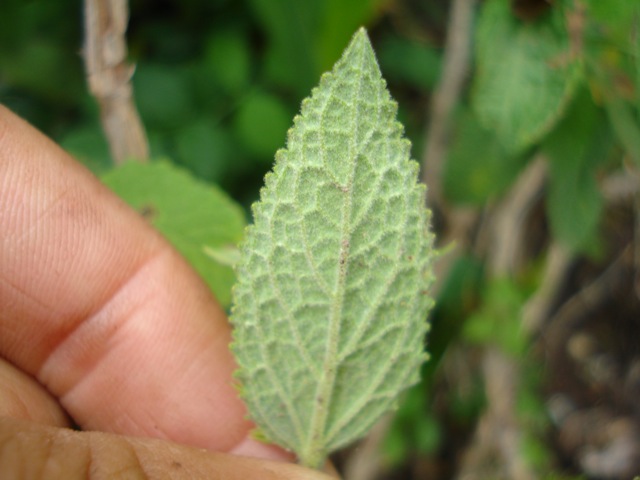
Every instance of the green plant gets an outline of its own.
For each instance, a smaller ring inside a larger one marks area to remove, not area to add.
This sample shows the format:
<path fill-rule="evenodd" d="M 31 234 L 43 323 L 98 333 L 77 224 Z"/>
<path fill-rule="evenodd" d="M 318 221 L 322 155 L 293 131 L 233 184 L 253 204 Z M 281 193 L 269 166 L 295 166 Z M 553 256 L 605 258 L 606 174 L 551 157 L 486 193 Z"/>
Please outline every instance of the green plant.
<path fill-rule="evenodd" d="M 432 244 L 424 185 L 417 183 L 418 164 L 409 158 L 410 145 L 396 116 L 396 107 L 387 90 L 366 32 L 359 30 L 331 73 L 324 75 L 289 131 L 287 148 L 278 152 L 273 172 L 267 175 L 260 202 L 254 206 L 254 225 L 247 230 L 239 259 L 237 249 L 244 223 L 236 206 L 217 188 L 202 185 L 166 162 L 128 163 L 103 175 L 103 181 L 147 218 L 191 261 L 225 307 L 229 305 L 233 278 L 230 265 L 237 262 L 237 284 L 233 292 L 234 349 L 240 369 L 237 374 L 251 417 L 259 426 L 258 436 L 296 452 L 302 464 L 319 468 L 330 452 L 364 435 L 374 422 L 396 403 L 399 392 L 418 382 L 421 363 L 425 360 L 424 339 L 427 330 L 426 315 L 433 301 L 427 293 L 431 280 Z"/>
<path fill-rule="evenodd" d="M 420 364 L 424 361 L 425 316 L 432 302 L 426 292 L 431 282 L 432 236 L 428 229 L 429 216 L 425 206 L 425 187 L 417 183 L 418 164 L 409 159 L 409 142 L 402 137 L 403 127 L 395 120 L 396 106 L 388 94 L 366 33 L 359 29 L 331 73 L 324 75 L 289 131 L 287 148 L 278 152 L 273 172 L 267 175 L 260 201 L 254 207 L 254 223 L 248 230 L 242 247 L 231 319 L 234 327 L 233 349 L 240 367 L 237 376 L 252 419 L 258 424 L 261 436 L 297 453 L 300 463 L 317 468 L 323 465 L 329 453 L 364 435 L 374 422 L 395 403 L 398 393 L 418 381 Z"/>
<path fill-rule="evenodd" d="M 556 264 L 558 250 L 570 256 L 562 275 L 581 278 L 554 285 L 553 304 L 561 305 L 594 275 L 609 268 L 631 238 L 638 207 L 631 206 L 640 149 L 640 44 L 639 40 L 640 2 L 625 0 L 578 0 L 534 1 L 486 0 L 477 4 L 469 28 L 460 29 L 473 51 L 464 86 L 452 105 L 448 147 L 442 155 L 442 174 L 428 177 L 435 206 L 440 191 L 446 207 L 436 212 L 439 237 L 452 239 L 455 246 L 444 258 L 434 312 L 430 313 L 429 361 L 422 366 L 422 382 L 407 392 L 383 445 L 381 468 L 410 470 L 409 461 L 437 459 L 448 473 L 472 442 L 456 443 L 462 435 L 469 435 L 484 410 L 505 402 L 485 394 L 481 372 L 452 369 L 452 365 L 479 365 L 477 349 L 500 349 L 520 370 L 513 403 L 524 440 L 519 451 L 530 466 L 543 473 L 557 467 L 560 454 L 556 448 L 541 456 L 541 446 L 556 433 L 542 421 L 549 379 L 528 374 L 541 368 L 539 332 L 524 332 L 523 312 L 549 285 L 546 269 Z M 247 0 L 236 2 L 174 2 L 169 10 L 152 2 L 132 2 L 128 45 L 136 71 L 133 81 L 137 104 L 149 136 L 153 158 L 167 158 L 167 162 L 114 168 L 97 119 L 97 107 L 87 94 L 79 52 L 82 35 L 78 19 L 80 4 L 71 0 L 55 2 L 6 0 L 0 3 L 0 91 L 1 101 L 43 130 L 93 170 L 170 239 L 202 275 L 226 308 L 230 306 L 233 270 L 244 229 L 242 210 L 229 197 L 247 206 L 252 203 L 277 146 L 283 145 L 290 118 L 321 72 L 332 66 L 357 25 L 370 25 L 380 66 L 399 105 L 399 116 L 414 146 L 413 157 L 422 156 L 425 126 L 443 124 L 436 114 L 426 118 L 424 106 L 435 105 L 439 84 L 445 82 L 448 60 L 456 56 L 441 43 L 456 2 L 419 2 L 367 0 Z M 495 272 L 492 230 L 520 181 L 539 163 L 545 170 L 529 206 L 507 232 L 525 233 L 513 242 L 519 254 L 510 272 Z M 472 214 L 471 230 L 460 229 L 458 213 Z M 554 321 L 552 307 L 539 325 Z M 193 191 L 214 191 L 208 199 Z M 544 362 L 552 373 L 563 368 Z M 601 325 L 607 316 L 589 321 Z"/>

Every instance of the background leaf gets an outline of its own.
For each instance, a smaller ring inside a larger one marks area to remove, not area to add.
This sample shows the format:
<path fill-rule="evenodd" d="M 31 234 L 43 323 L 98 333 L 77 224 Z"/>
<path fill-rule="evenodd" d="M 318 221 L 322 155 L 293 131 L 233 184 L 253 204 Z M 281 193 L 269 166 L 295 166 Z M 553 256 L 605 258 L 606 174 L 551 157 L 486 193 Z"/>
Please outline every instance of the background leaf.
<path fill-rule="evenodd" d="M 597 169 L 607 158 L 612 145 L 611 132 L 606 123 L 606 117 L 590 100 L 588 93 L 583 91 L 572 106 L 566 117 L 555 132 L 545 141 L 543 148 L 549 159 L 549 168 L 550 184 L 546 207 L 554 236 L 572 251 L 582 251 L 593 247 L 597 238 L 598 224 L 603 207 L 603 201 L 595 176 Z"/>
<path fill-rule="evenodd" d="M 538 21 L 524 24 L 517 20 L 512 13 L 507 0 L 488 0 L 478 21 L 476 40 L 477 44 L 477 73 L 475 77 L 473 105 L 481 122 L 488 128 L 493 129 L 509 153 L 518 153 L 542 139 L 560 118 L 573 93 L 580 76 L 580 64 L 570 56 L 569 40 L 561 10 L 555 8 L 547 15 L 555 15 L 554 21 Z"/>
<path fill-rule="evenodd" d="M 287 0 L 250 0 L 250 4 L 255 13 L 256 17 L 268 34 L 268 47 L 265 68 L 266 75 L 272 82 L 288 87 L 301 96 L 315 83 L 318 76 L 321 71 L 317 58 L 313 53 L 315 49 L 313 37 L 317 29 L 322 10 L 322 2 L 315 0 L 308 0 L 303 2 Z"/>
<path fill-rule="evenodd" d="M 380 65 L 389 80 L 403 82 L 420 89 L 433 88 L 440 75 L 440 56 L 436 49 L 423 42 L 422 43 L 399 37 L 390 37 L 377 48 Z"/>
<path fill-rule="evenodd" d="M 443 183 L 445 194 L 451 201 L 460 204 L 482 205 L 494 198 L 510 186 L 526 163 L 527 157 L 523 155 L 509 155 L 495 135 L 493 131 L 487 129 L 480 124 L 472 113 L 468 111 L 461 111 L 456 120 L 456 129 L 447 160 L 444 165 L 443 178 Z"/>
<path fill-rule="evenodd" d="M 235 119 L 235 128 L 243 147 L 247 149 L 253 154 L 271 163 L 275 151 L 284 145 L 286 133 L 289 127 L 292 115 L 276 97 L 267 93 L 255 92 L 247 97 L 240 106 Z"/>
<path fill-rule="evenodd" d="M 396 107 L 388 94 L 367 35 L 361 28 L 330 75 L 326 74 L 303 105 L 288 138 L 287 149 L 279 151 L 273 172 L 268 175 L 241 253 L 231 319 L 234 326 L 234 350 L 239 366 L 238 376 L 249 412 L 266 438 L 296 452 L 302 464 L 319 468 L 329 453 L 363 435 L 395 401 L 399 392 L 417 381 L 424 354 L 425 315 L 431 303 L 426 291 L 431 281 L 432 242 L 424 202 L 424 186 L 417 184 L 417 164 L 409 159 L 409 142 L 402 137 L 402 127 L 395 119 Z"/>
<path fill-rule="evenodd" d="M 204 56 L 204 67 L 202 74 L 206 76 L 208 81 L 214 80 L 224 90 L 231 93 L 241 92 L 249 84 L 251 71 L 251 63 L 250 48 L 247 41 L 246 33 L 236 28 L 217 31 L 208 39 Z"/>
<path fill-rule="evenodd" d="M 632 105 L 617 98 L 607 100 L 606 107 L 611 126 L 621 144 L 631 159 L 636 163 L 637 167 L 640 167 L 640 124 L 638 120 L 638 115 Z"/>
<path fill-rule="evenodd" d="M 146 217 L 186 258 L 207 283 L 223 306 L 228 306 L 230 302 L 230 290 L 235 278 L 231 268 L 215 261 L 206 253 L 204 249 L 220 249 L 235 245 L 240 241 L 245 224 L 242 210 L 225 194 L 215 187 L 196 180 L 184 171 L 165 162 L 145 164 L 129 162 L 109 172 L 102 177 L 103 182 L 128 203 Z"/>
<path fill-rule="evenodd" d="M 136 95 L 136 102 L 145 125 L 166 129 L 173 129 L 187 122 L 195 113 L 195 102 L 191 94 L 192 90 L 186 74 L 183 70 L 177 71 L 163 65 L 140 63 L 137 67 L 133 82 Z"/>
<path fill-rule="evenodd" d="M 198 177 L 208 181 L 218 182 L 224 178 L 234 159 L 236 149 L 230 136 L 222 129 L 216 125 L 214 121 L 208 118 L 201 118 L 186 125 L 176 132 L 175 139 L 177 157 L 181 164 L 188 167 Z"/>

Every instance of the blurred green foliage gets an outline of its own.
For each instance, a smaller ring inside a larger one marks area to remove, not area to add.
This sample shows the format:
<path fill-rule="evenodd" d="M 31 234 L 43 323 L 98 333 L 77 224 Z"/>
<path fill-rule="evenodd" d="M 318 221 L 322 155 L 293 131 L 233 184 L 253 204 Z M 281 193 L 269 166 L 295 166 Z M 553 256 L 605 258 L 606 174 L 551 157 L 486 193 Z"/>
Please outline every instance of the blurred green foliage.
<path fill-rule="evenodd" d="M 182 249 L 225 302 L 231 269 L 214 261 L 220 251 L 239 240 L 242 223 L 240 211 L 212 184 L 218 185 L 246 209 L 255 198 L 277 149 L 282 147 L 301 100 L 338 57 L 357 27 L 367 25 L 384 75 L 401 108 L 399 114 L 414 145 L 413 156 L 420 160 L 428 98 L 440 75 L 448 1 L 376 0 L 196 0 L 170 1 L 132 0 L 128 38 L 131 60 L 137 65 L 133 81 L 137 105 L 148 133 L 153 158 L 162 157 L 189 171 L 198 181 L 166 164 L 162 173 L 114 171 L 99 122 L 97 106 L 87 92 L 81 56 L 83 36 L 81 3 L 77 0 L 1 0 L 0 5 L 0 101 L 39 127 L 139 208 L 150 197 L 166 216 L 156 225 Z M 446 198 L 452 205 L 483 207 L 500 198 L 531 159 L 542 152 L 548 162 L 548 185 L 544 200 L 551 235 L 573 252 L 593 254 L 601 249 L 601 223 L 604 205 L 598 179 L 629 161 L 640 166 L 640 2 L 627 0 L 558 0 L 530 18 L 518 14 L 507 0 L 484 0 L 477 8 L 473 66 L 468 87 L 452 120 L 453 133 L 441 180 Z M 451 343 L 496 344 L 525 367 L 519 398 L 522 417 L 531 429 L 524 446 L 532 463 L 547 466 L 549 453 L 539 439 L 546 427 L 538 388 L 540 379 L 529 373 L 530 347 L 520 328 L 520 311 L 540 277 L 533 264 L 526 279 L 487 278 L 482 260 L 469 253 L 458 260 L 445 278 L 433 317 L 429 346 L 431 361 L 424 366 L 424 382 L 409 393 L 385 442 L 386 459 L 396 465 L 409 455 L 435 452 L 447 438 L 441 420 L 432 413 L 431 386 L 437 366 Z M 470 425 L 484 406 L 481 384 L 466 396 L 452 395 L 449 414 Z M 231 214 L 216 225 L 229 227 L 229 235 L 193 227 L 197 223 L 211 227 L 225 210 Z M 187 202 L 206 203 L 209 195 L 217 195 L 213 210 L 191 208 Z M 217 268 L 222 277 L 209 276 Z"/>

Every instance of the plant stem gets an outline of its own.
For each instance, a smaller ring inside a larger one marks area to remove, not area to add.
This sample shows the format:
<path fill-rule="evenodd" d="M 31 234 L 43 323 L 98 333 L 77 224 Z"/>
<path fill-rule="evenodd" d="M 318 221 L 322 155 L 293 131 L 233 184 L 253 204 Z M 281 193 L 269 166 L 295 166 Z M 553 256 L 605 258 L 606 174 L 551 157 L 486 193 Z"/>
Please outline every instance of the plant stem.
<path fill-rule="evenodd" d="M 85 0 L 85 33 L 84 58 L 88 84 L 100 107 L 101 119 L 113 160 L 117 165 L 130 157 L 142 162 L 148 159 L 148 143 L 145 131 L 133 101 L 133 93 L 130 81 L 134 68 L 126 63 L 127 50 L 125 36 L 128 17 L 127 0 Z"/>

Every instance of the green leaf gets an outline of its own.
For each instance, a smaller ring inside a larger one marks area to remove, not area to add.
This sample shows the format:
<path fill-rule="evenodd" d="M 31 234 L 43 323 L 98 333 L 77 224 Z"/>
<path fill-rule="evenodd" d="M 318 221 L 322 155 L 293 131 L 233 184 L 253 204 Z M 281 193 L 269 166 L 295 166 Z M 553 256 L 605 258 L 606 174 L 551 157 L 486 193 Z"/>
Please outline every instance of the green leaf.
<path fill-rule="evenodd" d="M 81 81 L 81 66 L 78 56 L 56 42 L 55 38 L 43 38 L 38 34 L 32 38 L 19 44 L 14 48 L 0 51 L 0 62 L 2 66 L 2 83 L 18 87 L 58 104 L 65 103 L 71 105 L 78 104 L 81 97 L 77 92 L 82 92 L 85 87 Z M 6 16 L 5 12 L 0 12 L 0 16 Z"/>
<path fill-rule="evenodd" d="M 443 185 L 445 194 L 449 200 L 459 204 L 469 204 L 481 206 L 507 189 L 515 179 L 525 164 L 527 157 L 523 155 L 509 155 L 495 136 L 494 132 L 483 127 L 471 113 L 464 110 L 455 123 L 457 127 L 443 172 Z"/>
<path fill-rule="evenodd" d="M 301 96 L 310 88 L 321 71 L 315 51 L 314 41 L 322 11 L 322 2 L 318 0 L 250 0 L 249 4 L 268 35 L 266 57 L 265 74 L 269 81 L 288 87 Z"/>
<path fill-rule="evenodd" d="M 230 304 L 231 288 L 235 278 L 233 271 L 229 265 L 216 261 L 207 253 L 207 249 L 211 250 L 224 249 L 238 244 L 241 239 L 245 223 L 242 209 L 223 192 L 215 187 L 196 180 L 183 170 L 163 161 L 146 164 L 132 162 L 126 163 L 104 175 L 102 179 L 104 183 L 146 218 L 165 236 L 190 263 L 210 287 L 221 304 L 226 307 Z"/>
<path fill-rule="evenodd" d="M 249 96 L 240 107 L 236 117 L 234 125 L 236 132 L 244 147 L 255 156 L 267 159 L 271 163 L 275 151 L 283 146 L 291 117 L 282 102 L 276 97 L 267 93 L 257 92 Z"/>
<path fill-rule="evenodd" d="M 640 168 L 640 125 L 635 111 L 632 105 L 618 98 L 609 98 L 606 102 L 605 106 L 613 129 L 619 141 L 629 156 L 636 164 Z"/>
<path fill-rule="evenodd" d="M 590 80 L 589 88 L 597 95 L 604 97 L 604 102 L 625 100 L 634 104 L 635 109 L 640 107 L 638 91 L 640 87 L 640 81 L 638 77 L 640 38 L 637 34 L 637 26 L 640 21 L 640 2 L 624 0 L 610 0 L 606 2 L 595 0 L 586 0 L 583 6 L 585 22 L 582 34 L 581 51 L 589 68 Z"/>
<path fill-rule="evenodd" d="M 588 33 L 596 37 L 598 41 L 602 42 L 604 37 L 608 40 L 620 46 L 624 50 L 620 53 L 628 53 L 629 44 L 634 38 L 633 34 L 637 21 L 640 20 L 640 5 L 638 2 L 626 0 L 609 0 L 605 3 L 600 0 L 585 0 L 586 13 L 586 17 L 593 26 L 589 25 L 594 31 Z"/>
<path fill-rule="evenodd" d="M 245 32 L 237 29 L 218 30 L 208 39 L 205 49 L 203 70 L 209 82 L 213 79 L 226 91 L 232 94 L 238 94 L 249 84 L 251 68 L 250 46 L 248 44 L 248 36 Z"/>
<path fill-rule="evenodd" d="M 473 104 L 478 117 L 488 129 L 493 129 L 509 153 L 518 153 L 535 144 L 547 134 L 561 117 L 581 76 L 580 64 L 570 56 L 570 43 L 561 10 L 555 7 L 550 14 L 534 22 L 522 23 L 512 15 L 508 0 L 490 0 L 483 5 L 483 10 L 479 19 L 476 39 L 477 66 L 473 96 Z"/>
<path fill-rule="evenodd" d="M 199 178 L 216 182 L 223 180 L 231 164 L 235 158 L 235 150 L 230 134 L 210 119 L 205 117 L 187 124 L 176 133 L 175 140 L 177 158 L 182 165 L 186 166 Z"/>
<path fill-rule="evenodd" d="M 546 205 L 553 235 L 571 251 L 583 252 L 591 247 L 597 239 L 598 226 L 603 207 L 603 200 L 596 179 L 599 165 L 608 158 L 607 150 L 612 147 L 612 135 L 603 112 L 594 105 L 587 91 L 581 91 L 563 121 L 547 139 L 542 148 L 549 158 L 549 190 Z"/>
<path fill-rule="evenodd" d="M 137 67 L 133 80 L 136 102 L 145 125 L 163 129 L 173 129 L 182 125 L 194 116 L 196 107 L 191 93 L 192 89 L 184 70 L 174 69 L 161 65 L 139 63 Z"/>
<path fill-rule="evenodd" d="M 397 108 L 386 88 L 365 30 L 358 31 L 331 73 L 325 74 L 309 99 L 305 100 L 288 137 L 287 148 L 278 152 L 273 172 L 268 174 L 259 202 L 254 207 L 254 225 L 249 228 L 243 243 L 231 319 L 234 327 L 233 349 L 240 367 L 237 377 L 251 416 L 265 438 L 295 452 L 303 464 L 318 468 L 330 452 L 363 435 L 385 411 L 394 406 L 398 393 L 419 380 L 419 367 L 426 357 L 423 348 L 427 314 L 432 301 L 426 293 L 431 282 L 432 236 L 428 229 L 429 215 L 425 207 L 425 187 L 417 183 L 418 165 L 409 158 L 410 145 L 396 119 Z"/>
<path fill-rule="evenodd" d="M 387 78 L 405 83 L 421 90 L 432 90 L 440 76 L 441 66 L 441 55 L 433 46 L 415 41 L 398 37 L 391 37 L 381 43 L 378 54 L 381 67 L 385 70 Z"/>
<path fill-rule="evenodd" d="M 391 425 L 386 433 L 381 446 L 381 452 L 387 465 L 395 467 L 406 461 L 408 456 L 413 453 L 427 454 L 432 453 L 437 449 L 441 442 L 442 438 L 439 422 L 433 411 L 428 408 L 430 402 L 428 389 L 421 384 L 410 388 L 404 396 Z"/>
<path fill-rule="evenodd" d="M 483 302 L 481 308 L 468 318 L 463 327 L 463 335 L 469 341 L 475 344 L 495 344 L 502 348 L 504 352 L 515 357 L 521 356 L 528 347 L 527 338 L 520 325 L 521 311 L 527 297 L 523 288 L 515 283 L 512 279 L 504 278 L 498 278 L 493 280 L 487 285 L 483 294 Z"/>

